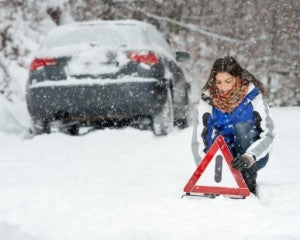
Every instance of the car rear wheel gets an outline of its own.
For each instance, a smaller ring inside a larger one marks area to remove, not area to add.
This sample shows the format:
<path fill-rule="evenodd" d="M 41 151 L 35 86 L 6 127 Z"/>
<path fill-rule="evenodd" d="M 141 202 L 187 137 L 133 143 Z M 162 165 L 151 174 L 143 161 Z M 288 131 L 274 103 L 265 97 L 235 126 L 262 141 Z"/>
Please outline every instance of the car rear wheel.
<path fill-rule="evenodd" d="M 174 123 L 174 117 L 172 100 L 172 96 L 170 87 L 168 87 L 167 90 L 167 100 L 164 105 L 161 111 L 162 112 L 160 112 L 152 117 L 153 125 L 153 131 L 156 136 L 159 136 L 166 135 L 172 130 Z"/>
<path fill-rule="evenodd" d="M 34 124 L 32 124 L 32 128 L 31 130 L 32 134 L 37 135 L 43 134 L 45 133 L 49 134 L 51 132 L 49 124 L 49 121 L 48 120 L 44 120 L 34 119 L 32 123 Z"/>
<path fill-rule="evenodd" d="M 75 136 L 79 134 L 79 130 L 80 126 L 78 124 L 74 124 L 72 125 L 67 128 L 67 132 L 71 135 Z"/>

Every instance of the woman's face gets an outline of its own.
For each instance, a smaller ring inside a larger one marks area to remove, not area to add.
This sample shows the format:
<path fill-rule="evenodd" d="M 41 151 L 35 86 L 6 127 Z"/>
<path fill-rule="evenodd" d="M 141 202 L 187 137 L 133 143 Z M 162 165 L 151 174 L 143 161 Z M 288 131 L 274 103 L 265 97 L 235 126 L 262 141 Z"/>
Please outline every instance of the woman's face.
<path fill-rule="evenodd" d="M 225 94 L 229 92 L 234 86 L 236 82 L 236 78 L 230 74 L 226 72 L 220 72 L 216 74 L 215 79 L 215 84 L 218 90 L 223 94 Z"/>

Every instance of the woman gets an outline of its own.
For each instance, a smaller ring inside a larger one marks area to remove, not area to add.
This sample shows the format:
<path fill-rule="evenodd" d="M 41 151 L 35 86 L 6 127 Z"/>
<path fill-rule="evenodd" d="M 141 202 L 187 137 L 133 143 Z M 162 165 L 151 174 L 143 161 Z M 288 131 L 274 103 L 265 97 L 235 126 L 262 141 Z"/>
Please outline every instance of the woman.
<path fill-rule="evenodd" d="M 273 122 L 269 115 L 269 111 L 268 106 L 263 96 L 267 94 L 261 82 L 246 70 L 243 69 L 233 57 L 224 57 L 216 60 L 213 66 L 207 82 L 204 86 L 196 117 L 194 123 L 194 127 L 192 143 L 192 150 L 196 164 L 198 165 L 218 135 L 222 135 L 231 151 L 234 158 L 232 162 L 232 166 L 241 171 L 243 177 L 249 189 L 253 194 L 257 195 L 257 186 L 256 181 L 257 175 L 257 171 L 265 166 L 268 160 L 274 136 L 273 129 L 274 129 Z"/>

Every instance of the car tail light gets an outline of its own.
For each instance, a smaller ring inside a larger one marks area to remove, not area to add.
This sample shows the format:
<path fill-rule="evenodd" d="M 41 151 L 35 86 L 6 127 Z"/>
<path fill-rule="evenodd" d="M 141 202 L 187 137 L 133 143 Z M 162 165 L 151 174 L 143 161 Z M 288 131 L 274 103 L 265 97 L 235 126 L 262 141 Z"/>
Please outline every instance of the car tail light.
<path fill-rule="evenodd" d="M 135 62 L 148 64 L 151 65 L 157 64 L 159 61 L 159 60 L 156 54 L 152 52 L 138 53 L 140 52 L 129 52 L 128 51 L 127 56 L 130 60 Z"/>
<path fill-rule="evenodd" d="M 30 70 L 32 71 L 37 69 L 41 67 L 52 65 L 56 65 L 57 63 L 57 59 L 53 58 L 37 58 L 33 60 L 30 66 Z"/>

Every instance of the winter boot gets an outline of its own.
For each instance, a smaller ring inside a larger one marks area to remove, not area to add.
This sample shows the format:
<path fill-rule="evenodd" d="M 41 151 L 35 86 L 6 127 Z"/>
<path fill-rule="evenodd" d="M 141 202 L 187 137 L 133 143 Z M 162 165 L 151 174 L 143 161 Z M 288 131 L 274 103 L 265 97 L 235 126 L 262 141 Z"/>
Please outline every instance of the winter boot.
<path fill-rule="evenodd" d="M 257 173 L 256 169 L 255 164 L 253 166 L 248 169 L 244 169 L 242 172 L 242 175 L 245 181 L 248 188 L 249 188 L 250 192 L 257 196 L 257 182 L 256 184 Z"/>

